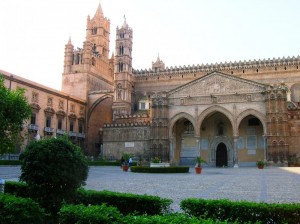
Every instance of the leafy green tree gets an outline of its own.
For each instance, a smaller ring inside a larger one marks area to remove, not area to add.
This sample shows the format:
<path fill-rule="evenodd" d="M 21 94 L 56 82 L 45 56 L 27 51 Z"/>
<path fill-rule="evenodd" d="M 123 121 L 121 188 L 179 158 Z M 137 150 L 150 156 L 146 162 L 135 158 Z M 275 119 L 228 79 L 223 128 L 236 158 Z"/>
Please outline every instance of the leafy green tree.
<path fill-rule="evenodd" d="M 0 143 L 1 141 L 0 148 L 0 154 L 9 153 L 15 151 L 15 145 L 18 141 L 18 137 L 23 124 L 23 121 L 29 118 L 31 114 L 31 108 L 24 94 L 25 90 L 24 89 L 10 90 L 4 86 L 4 78 L 0 73 Z"/>
<path fill-rule="evenodd" d="M 21 155 L 20 158 L 22 162 L 20 181 L 24 181 L 28 184 L 30 196 L 55 217 L 60 208 L 63 201 L 69 201 L 75 196 L 75 192 L 80 186 L 84 185 L 88 174 L 88 164 L 80 148 L 69 141 L 64 135 L 63 137 L 45 139 L 38 141 L 32 141 Z"/>

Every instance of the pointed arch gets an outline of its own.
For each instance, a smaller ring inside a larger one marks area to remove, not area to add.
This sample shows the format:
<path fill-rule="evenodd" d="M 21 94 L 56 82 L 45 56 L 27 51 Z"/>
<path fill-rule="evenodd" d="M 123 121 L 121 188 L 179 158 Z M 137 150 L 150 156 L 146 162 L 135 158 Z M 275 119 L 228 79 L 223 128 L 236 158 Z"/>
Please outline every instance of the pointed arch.
<path fill-rule="evenodd" d="M 229 120 L 232 126 L 233 130 L 233 134 L 235 135 L 236 131 L 235 123 L 234 121 L 233 114 L 227 109 L 218 105 L 214 105 L 206 109 L 198 116 L 197 121 L 197 125 L 200 127 L 195 131 L 199 133 L 201 125 L 205 118 L 212 114 L 212 113 L 219 112 L 225 115 Z"/>
<path fill-rule="evenodd" d="M 100 103 L 106 99 L 109 98 L 113 99 L 113 97 L 114 96 L 110 95 L 107 94 L 103 96 L 96 100 L 90 107 L 88 111 L 87 122 L 89 122 L 89 118 L 90 118 L 93 111 L 99 103 Z"/>
<path fill-rule="evenodd" d="M 236 127 L 237 127 L 236 132 L 237 136 L 239 134 L 238 131 L 239 131 L 238 128 L 242 120 L 246 117 L 250 115 L 254 116 L 259 119 L 262 124 L 263 128 L 263 131 L 264 135 L 267 135 L 266 119 L 266 115 L 265 115 L 260 112 L 253 109 L 248 109 L 242 112 L 237 116 Z"/>
<path fill-rule="evenodd" d="M 192 123 L 193 127 L 194 127 L 195 133 L 196 135 L 196 130 L 197 130 L 196 126 L 196 122 L 194 118 L 194 117 L 187 113 L 183 112 L 179 113 L 174 116 L 170 119 L 169 126 L 169 135 L 171 139 L 172 135 L 172 131 L 175 124 L 179 119 L 184 118 L 188 120 Z"/>

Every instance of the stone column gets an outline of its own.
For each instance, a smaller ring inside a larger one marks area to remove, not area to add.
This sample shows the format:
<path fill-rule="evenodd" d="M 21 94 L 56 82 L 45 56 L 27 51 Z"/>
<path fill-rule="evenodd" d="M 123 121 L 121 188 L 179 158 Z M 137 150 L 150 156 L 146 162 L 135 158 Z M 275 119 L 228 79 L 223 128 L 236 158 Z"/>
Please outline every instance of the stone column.
<path fill-rule="evenodd" d="M 264 142 L 264 150 L 263 148 L 264 152 L 264 162 L 267 162 L 267 138 L 264 134 L 263 136 Z"/>
<path fill-rule="evenodd" d="M 173 163 L 174 161 L 174 139 L 172 135 L 170 138 L 169 145 L 170 143 L 170 162 Z"/>
<path fill-rule="evenodd" d="M 234 136 L 233 139 L 234 145 L 233 143 L 234 149 L 233 161 L 234 163 L 234 168 L 238 168 L 239 167 L 238 162 L 238 157 L 237 148 L 237 144 L 239 136 Z"/>
<path fill-rule="evenodd" d="M 200 137 L 199 136 L 195 136 L 196 140 L 196 145 L 198 153 L 198 156 L 201 156 L 201 144 Z"/>

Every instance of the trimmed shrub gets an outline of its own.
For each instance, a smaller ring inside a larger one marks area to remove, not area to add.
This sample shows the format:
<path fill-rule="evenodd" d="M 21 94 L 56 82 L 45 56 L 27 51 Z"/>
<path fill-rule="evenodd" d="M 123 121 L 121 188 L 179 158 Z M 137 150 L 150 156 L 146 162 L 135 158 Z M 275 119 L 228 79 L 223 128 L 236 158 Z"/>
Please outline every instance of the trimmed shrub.
<path fill-rule="evenodd" d="M 28 184 L 29 194 L 31 198 L 35 200 L 54 216 L 59 210 L 63 200 L 69 201 L 76 194 L 76 190 L 85 183 L 88 173 L 88 167 L 87 162 L 80 148 L 72 143 L 64 136 L 62 137 L 45 139 L 38 141 L 32 141 L 27 147 L 25 151 L 21 154 L 20 159 L 22 160 L 20 181 L 24 181 Z"/>
<path fill-rule="evenodd" d="M 122 222 L 122 215 L 118 210 L 118 209 L 113 207 L 109 207 L 103 204 L 104 205 L 96 206 L 87 206 L 89 207 L 82 205 L 65 205 L 60 209 L 59 216 L 59 223 L 63 224 L 66 223 L 66 224 L 73 223 L 88 223 L 90 224 L 95 223 L 100 224 L 98 223 L 105 224 L 118 224 Z"/>
<path fill-rule="evenodd" d="M 114 224 L 128 224 L 126 223 L 135 224 L 170 224 L 168 223 L 177 224 L 227 224 L 227 222 L 216 221 L 212 220 L 199 219 L 195 217 L 191 217 L 184 214 L 174 213 L 176 214 L 158 215 L 153 216 L 143 215 L 144 216 L 132 215 L 124 216 L 115 208 L 104 205 L 98 206 L 89 206 L 87 207 L 83 205 L 66 205 L 61 208 L 59 215 L 59 220 L 61 224 L 77 223 L 102 224 L 107 224 L 105 223 Z"/>
<path fill-rule="evenodd" d="M 45 212 L 44 211 L 39 205 L 39 204 L 28 198 L 20 198 L 12 195 L 6 194 L 0 194 L 0 223 L 11 224 L 20 224 L 29 223 L 33 224 L 38 223 L 36 224 L 44 223 L 45 216 Z"/>
<path fill-rule="evenodd" d="M 132 166 L 131 168 L 131 172 L 146 173 L 189 173 L 189 167 L 182 166 L 166 167 L 158 167 L 140 166 Z"/>
<path fill-rule="evenodd" d="M 25 183 L 13 181 L 7 181 L 5 182 L 5 186 L 4 193 L 6 193 L 11 194 L 20 197 L 25 197 L 23 198 L 30 197 L 29 192 L 28 185 Z"/>
<path fill-rule="evenodd" d="M 137 224 L 171 224 L 169 223 L 176 224 L 227 224 L 227 222 L 215 221 L 211 219 L 206 220 L 204 219 L 199 219 L 195 217 L 184 215 L 186 214 L 174 213 L 176 214 L 171 214 L 160 216 L 159 215 L 153 216 L 125 216 L 123 220 L 123 223 Z"/>
<path fill-rule="evenodd" d="M 215 220 L 226 220 L 232 222 L 237 221 L 241 223 L 249 222 L 251 223 L 255 223 L 258 221 L 262 223 L 271 223 L 275 224 L 284 223 L 299 223 L 300 217 L 300 204 L 275 204 L 259 203 L 242 201 L 236 202 L 231 201 L 227 200 L 216 200 L 194 199 L 186 199 L 181 202 L 180 207 L 186 214 L 194 216 L 199 217 L 211 218 Z"/>
<path fill-rule="evenodd" d="M 0 165 L 21 165 L 21 161 L 19 160 L 0 160 Z"/>
<path fill-rule="evenodd" d="M 104 203 L 112 206 L 116 207 L 124 214 L 134 213 L 134 211 L 138 214 L 151 214 L 149 215 L 163 214 L 169 211 L 172 200 L 168 199 L 163 199 L 156 196 L 140 195 L 131 194 L 123 193 L 119 193 L 107 191 L 101 191 L 85 190 L 81 188 L 76 193 L 72 201 L 77 204 L 81 204 L 82 203 L 86 205 L 92 204 L 93 205 L 100 205 Z M 10 181 L 5 182 L 5 192 L 21 197 L 29 197 L 28 186 L 26 183 L 22 183 Z"/>
<path fill-rule="evenodd" d="M 173 201 L 170 199 L 163 199 L 157 196 L 141 195 L 132 194 L 128 193 L 121 193 L 106 191 L 99 191 L 79 189 L 77 194 L 75 204 L 96 205 L 100 205 L 104 203 L 110 206 L 116 207 L 123 215 L 135 213 L 138 214 L 143 214 L 154 215 L 167 213 L 170 209 L 170 205 Z"/>

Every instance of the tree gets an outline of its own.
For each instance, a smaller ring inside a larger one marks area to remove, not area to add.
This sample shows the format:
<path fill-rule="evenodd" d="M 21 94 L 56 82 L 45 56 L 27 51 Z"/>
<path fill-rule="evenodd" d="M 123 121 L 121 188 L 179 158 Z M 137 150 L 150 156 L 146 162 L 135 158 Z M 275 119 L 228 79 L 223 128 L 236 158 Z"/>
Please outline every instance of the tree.
<path fill-rule="evenodd" d="M 31 142 L 20 156 L 22 162 L 21 167 L 21 172 L 20 181 L 24 181 L 28 184 L 30 197 L 37 201 L 42 206 L 55 217 L 60 208 L 61 204 L 63 200 L 71 200 L 74 196 L 77 188 L 85 184 L 88 173 L 88 164 L 80 148 L 69 141 L 64 135 L 63 137 L 46 139 Z"/>
<path fill-rule="evenodd" d="M 4 86 L 4 78 L 0 73 L 0 143 L 1 141 L 0 148 L 0 154 L 9 153 L 15 151 L 15 145 L 18 141 L 17 140 L 24 121 L 30 117 L 31 113 L 31 108 L 28 102 L 26 97 L 24 95 L 25 89 L 10 90 Z"/>

